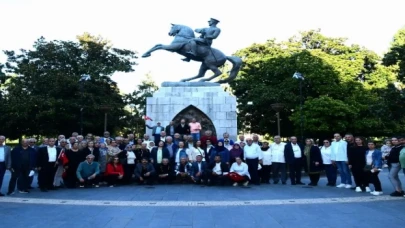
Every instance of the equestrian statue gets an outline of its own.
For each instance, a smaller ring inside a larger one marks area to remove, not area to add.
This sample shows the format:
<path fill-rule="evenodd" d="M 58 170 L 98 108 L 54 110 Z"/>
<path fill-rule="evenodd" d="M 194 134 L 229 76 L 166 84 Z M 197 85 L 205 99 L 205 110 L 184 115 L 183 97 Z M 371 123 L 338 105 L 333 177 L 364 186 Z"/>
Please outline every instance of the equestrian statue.
<path fill-rule="evenodd" d="M 198 38 L 196 38 L 193 30 L 185 25 L 173 24 L 169 33 L 169 36 L 174 36 L 174 39 L 171 44 L 167 45 L 158 44 L 141 56 L 145 58 L 151 56 L 151 53 L 158 50 L 164 50 L 177 53 L 186 57 L 181 60 L 189 62 L 191 60 L 202 62 L 197 76 L 181 80 L 183 82 L 185 82 L 204 77 L 206 71 L 210 70 L 215 74 L 208 78 L 201 79 L 200 81 L 209 81 L 220 76 L 223 73 L 218 69 L 225 64 L 226 60 L 228 60 L 233 64 L 229 74 L 228 78 L 217 81 L 217 83 L 227 83 L 235 79 L 242 65 L 242 59 L 236 56 L 227 56 L 217 49 L 211 47 L 213 40 L 217 38 L 221 31 L 217 26 L 219 22 L 218 20 L 211 18 L 208 22 L 210 26 L 206 28 L 196 29 L 195 32 L 201 34 Z"/>

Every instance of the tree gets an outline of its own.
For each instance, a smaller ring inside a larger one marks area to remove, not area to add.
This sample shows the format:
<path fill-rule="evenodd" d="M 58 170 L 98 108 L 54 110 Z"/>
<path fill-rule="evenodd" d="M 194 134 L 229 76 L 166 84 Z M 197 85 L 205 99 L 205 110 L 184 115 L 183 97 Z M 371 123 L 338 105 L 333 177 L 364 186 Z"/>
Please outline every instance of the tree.
<path fill-rule="evenodd" d="M 142 117 L 146 114 L 146 101 L 147 97 L 152 97 L 154 92 L 159 89 L 155 82 L 149 73 L 145 77 L 137 87 L 135 91 L 129 94 L 124 95 L 123 98 L 125 104 L 129 105 L 133 104 L 135 105 L 132 111 L 132 115 L 128 122 L 132 129 L 134 129 L 135 134 L 139 136 L 144 133 L 144 127 L 145 123 Z"/>
<path fill-rule="evenodd" d="M 2 131 L 10 138 L 17 138 L 23 135 L 54 135 L 60 133 L 69 134 L 80 129 L 80 109 L 83 109 L 83 124 L 85 132 L 101 133 L 103 129 L 104 116 L 100 106 L 107 105 L 111 107 L 108 129 L 117 130 L 125 124 L 121 119 L 125 115 L 124 108 L 125 104 L 122 99 L 116 84 L 110 77 L 116 72 L 131 72 L 135 64 L 136 53 L 130 50 L 113 48 L 109 42 L 101 38 L 86 33 L 77 37 L 79 42 L 58 40 L 48 41 L 41 37 L 35 42 L 32 50 L 22 50 L 18 53 L 11 51 L 3 51 L 8 56 L 5 69 L 8 74 L 13 74 L 17 76 L 11 78 L 5 94 L 3 107 L 4 115 L 0 116 L 2 124 Z M 87 74 L 91 76 L 91 81 L 79 82 L 82 74 Z"/>
<path fill-rule="evenodd" d="M 384 56 L 383 60 L 383 64 L 387 66 L 395 66 L 398 74 L 398 78 L 401 82 L 405 80 L 405 27 L 404 27 L 398 31 L 394 36 L 392 43 L 391 41 L 391 46 L 389 50 Z"/>
<path fill-rule="evenodd" d="M 381 100 L 378 94 L 395 80 L 395 75 L 390 68 L 383 66 L 379 63 L 379 56 L 373 52 L 356 45 L 349 46 L 345 44 L 346 39 L 340 38 L 325 37 L 318 31 L 312 30 L 304 32 L 283 42 L 278 42 L 270 40 L 263 44 L 254 44 L 236 53 L 244 59 L 245 64 L 236 80 L 230 83 L 237 97 L 240 123 L 246 122 L 246 113 L 252 113 L 251 123 L 252 131 L 262 134 L 269 133 L 273 135 L 276 134 L 276 116 L 270 105 L 274 103 L 284 103 L 285 107 L 281 114 L 281 127 L 283 136 L 299 134 L 301 118 L 300 105 L 299 80 L 292 78 L 294 72 L 300 72 L 306 78 L 302 82 L 303 100 L 304 136 L 318 137 L 336 132 L 345 132 L 349 131 L 355 134 L 374 135 L 387 134 L 383 121 L 388 121 L 379 114 Z M 253 101 L 253 106 L 246 105 L 248 101 Z"/>

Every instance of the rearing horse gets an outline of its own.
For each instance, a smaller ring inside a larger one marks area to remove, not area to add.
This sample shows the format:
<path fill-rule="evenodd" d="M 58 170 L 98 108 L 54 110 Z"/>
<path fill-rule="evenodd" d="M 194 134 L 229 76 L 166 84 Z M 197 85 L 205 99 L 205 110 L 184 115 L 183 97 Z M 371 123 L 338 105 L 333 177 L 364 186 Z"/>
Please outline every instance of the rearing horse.
<path fill-rule="evenodd" d="M 227 83 L 235 79 L 242 65 L 242 59 L 236 56 L 226 56 L 220 51 L 216 49 L 205 46 L 199 45 L 197 51 L 197 56 L 191 55 L 187 53 L 191 48 L 189 40 L 195 38 L 194 31 L 190 28 L 184 25 L 172 24 L 172 27 L 169 33 L 169 36 L 174 36 L 174 39 L 170 45 L 166 45 L 158 44 L 141 56 L 145 58 L 151 56 L 151 53 L 158 50 L 164 50 L 177 53 L 195 61 L 202 62 L 199 71 L 198 75 L 193 77 L 181 80 L 184 82 L 192 80 L 199 78 L 204 77 L 207 70 L 213 71 L 214 75 L 210 77 L 205 79 L 201 79 L 200 81 L 209 81 L 221 75 L 223 73 L 217 68 L 224 65 L 227 59 L 232 63 L 232 69 L 230 70 L 229 77 L 225 79 L 219 81 L 216 83 Z"/>

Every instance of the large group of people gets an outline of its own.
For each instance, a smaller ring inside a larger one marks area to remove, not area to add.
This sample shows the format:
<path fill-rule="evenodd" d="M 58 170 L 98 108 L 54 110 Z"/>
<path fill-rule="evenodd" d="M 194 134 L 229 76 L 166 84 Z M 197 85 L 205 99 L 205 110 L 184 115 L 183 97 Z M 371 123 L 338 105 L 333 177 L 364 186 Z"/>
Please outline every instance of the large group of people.
<path fill-rule="evenodd" d="M 156 184 L 189 183 L 203 185 L 254 185 L 267 184 L 287 184 L 288 178 L 291 185 L 304 185 L 301 179 L 302 171 L 308 173 L 310 186 L 317 186 L 322 172 L 326 173 L 327 185 L 350 189 L 354 188 L 356 192 L 369 192 L 374 195 L 383 195 L 379 174 L 386 164 L 389 170 L 389 178 L 395 189 L 391 196 L 404 196 L 399 175 L 401 167 L 405 167 L 405 137 L 391 137 L 379 151 L 373 141 L 366 142 L 363 138 L 347 134 L 344 140 L 338 132 L 333 139 L 325 139 L 318 143 L 312 139 L 306 139 L 303 145 L 297 142 L 297 136 L 288 137 L 288 142 L 282 142 L 280 136 L 275 136 L 272 144 L 259 141 L 258 135 L 248 136 L 240 135 L 237 140 L 232 140 L 227 132 L 219 139 L 208 130 L 200 137 L 201 126 L 194 118 L 189 126 L 183 119 L 177 127 L 170 125 L 166 127 L 158 126 L 149 127 L 153 129 L 153 141 L 148 134 L 138 138 L 129 133 L 125 138 L 120 136 L 113 138 L 106 131 L 102 137 L 88 133 L 85 137 L 75 132 L 67 140 L 63 134 L 55 138 L 44 138 L 39 146 L 35 138 L 23 139 L 20 145 L 12 149 L 5 144 L 5 136 L 0 136 L 0 190 L 7 168 L 11 173 L 7 195 L 13 195 L 17 186 L 19 193 L 28 193 L 33 187 L 34 177 L 37 173 L 38 188 L 44 192 L 64 187 L 69 188 L 84 187 L 115 186 L 135 183 L 151 185 Z M 340 172 L 340 184 L 337 183 L 337 172 Z M 370 184 L 374 185 L 374 191 L 370 190 Z M 353 175 L 355 185 L 351 184 Z"/>

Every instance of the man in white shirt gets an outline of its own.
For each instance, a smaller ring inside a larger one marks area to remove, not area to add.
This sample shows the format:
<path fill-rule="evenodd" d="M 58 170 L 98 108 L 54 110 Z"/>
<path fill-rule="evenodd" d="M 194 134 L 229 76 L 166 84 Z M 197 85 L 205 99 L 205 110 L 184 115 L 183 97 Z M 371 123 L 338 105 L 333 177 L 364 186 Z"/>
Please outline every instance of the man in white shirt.
<path fill-rule="evenodd" d="M 341 136 L 339 133 L 335 133 L 334 136 L 335 140 L 336 141 L 332 142 L 331 149 L 331 156 L 332 164 L 336 165 L 339 171 L 341 179 L 341 184 L 340 184 L 335 187 L 342 188 L 346 188 L 350 189 L 352 186 L 352 180 L 350 171 L 348 165 L 347 146 L 347 142 L 343 141 Z"/>
<path fill-rule="evenodd" d="M 246 146 L 244 148 L 244 157 L 247 165 L 248 165 L 251 178 L 252 182 L 256 185 L 260 185 L 260 179 L 258 173 L 258 167 L 260 162 L 261 164 L 262 160 L 262 153 L 261 149 L 259 145 L 254 143 L 253 142 L 252 138 L 248 138 Z"/>
<path fill-rule="evenodd" d="M 0 136 L 0 191 L 1 191 L 3 180 L 6 170 L 11 168 L 11 151 L 10 147 L 5 145 L 5 136 L 1 135 Z M 0 196 L 4 196 L 5 195 L 0 192 L 0 195 Z"/>
<path fill-rule="evenodd" d="M 55 175 L 58 165 L 58 158 L 62 148 L 57 148 L 55 145 L 55 138 L 48 138 L 48 147 L 43 147 L 39 149 L 37 158 L 38 180 L 39 186 L 42 192 L 46 192 L 49 190 L 56 190 L 54 183 L 54 179 Z"/>
<path fill-rule="evenodd" d="M 274 138 L 274 142 L 270 147 L 271 152 L 272 156 L 272 168 L 273 182 L 274 184 L 278 184 L 280 180 L 280 172 L 281 174 L 281 178 L 282 184 L 286 184 L 287 178 L 286 166 L 285 162 L 284 151 L 286 143 L 282 142 L 281 141 L 281 137 L 277 135 Z"/>

